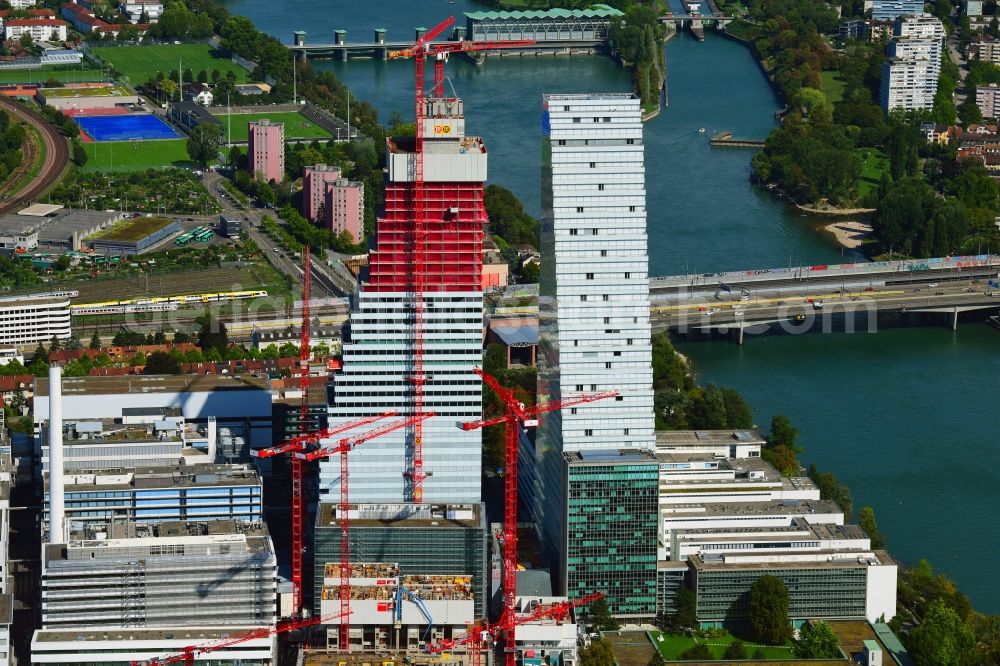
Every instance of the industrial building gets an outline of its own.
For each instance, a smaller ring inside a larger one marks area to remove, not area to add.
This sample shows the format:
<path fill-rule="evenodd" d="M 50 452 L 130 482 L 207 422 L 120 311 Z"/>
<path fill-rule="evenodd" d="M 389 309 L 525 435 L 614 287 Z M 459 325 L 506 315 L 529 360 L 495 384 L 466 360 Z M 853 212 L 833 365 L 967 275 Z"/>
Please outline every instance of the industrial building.
<path fill-rule="evenodd" d="M 124 256 L 140 254 L 150 249 L 170 237 L 182 231 L 181 220 L 146 216 L 122 222 L 99 232 L 87 239 L 89 245 L 95 252 L 113 256 Z"/>
<path fill-rule="evenodd" d="M 784 477 L 772 466 L 761 458 L 721 459 L 709 454 L 677 454 L 657 453 L 656 458 L 660 466 L 659 495 L 659 505 L 703 503 L 756 502 L 803 500 L 817 500 L 821 497 L 819 489 L 810 477 Z"/>
<path fill-rule="evenodd" d="M 350 504 L 350 563 L 392 563 L 401 577 L 420 576 L 469 577 L 473 604 L 456 615 L 468 614 L 470 619 L 484 617 L 488 590 L 486 572 L 486 528 L 484 507 L 480 504 Z M 331 593 L 336 595 L 327 566 L 339 567 L 340 558 L 340 533 L 337 504 L 323 501 L 319 505 L 316 519 L 314 553 L 314 607 L 316 614 L 330 611 Z M 368 627 L 351 617 L 351 649 L 376 644 L 374 620 Z M 337 630 L 330 630 L 329 647 L 337 647 Z M 414 623 L 422 632 L 428 623 L 418 620 Z M 328 603 L 324 612 L 324 600 Z"/>
<path fill-rule="evenodd" d="M 552 401 L 599 391 L 618 390 L 619 396 L 556 412 L 544 419 L 535 445 L 522 446 L 521 499 L 542 531 L 543 542 L 553 564 L 554 581 L 565 581 L 567 518 L 566 453 L 613 449 L 648 450 L 655 449 L 642 122 L 639 100 L 630 94 L 544 95 L 543 101 L 542 252 L 548 269 L 542 272 L 539 301 L 539 391 Z M 653 588 L 655 561 L 642 564 L 651 587 L 625 609 L 615 607 L 616 591 L 604 585 L 588 586 L 586 592 L 602 591 L 609 595 L 612 612 L 649 617 L 654 614 Z M 587 581 L 586 561 L 579 562 L 574 576 Z M 566 589 L 571 599 L 584 588 Z"/>
<path fill-rule="evenodd" d="M 567 519 L 563 545 L 566 565 L 562 585 L 570 598 L 584 596 L 595 591 L 604 592 L 611 611 L 618 617 L 633 619 L 653 619 L 656 613 L 657 511 L 657 490 L 659 467 L 655 456 L 650 451 L 630 450 L 588 450 L 564 452 L 566 500 L 562 508 Z"/>
<path fill-rule="evenodd" d="M 243 431 L 251 448 L 271 445 L 271 399 L 270 384 L 267 377 L 249 374 L 219 375 L 158 375 L 94 376 L 67 378 L 63 380 L 63 415 L 66 421 L 90 421 L 108 419 L 123 422 L 131 418 L 151 422 L 150 415 L 178 412 L 188 424 L 207 424 L 209 416 L 215 416 L 219 425 L 220 448 L 226 445 L 223 440 L 234 431 Z M 43 377 L 35 381 L 35 420 L 36 426 L 45 420 L 49 402 L 49 382 Z"/>
<path fill-rule="evenodd" d="M 555 8 L 547 10 L 515 11 L 486 11 L 465 13 L 467 38 L 473 41 L 498 40 L 569 41 L 607 39 L 612 22 L 624 16 L 623 12 L 604 4 L 596 4 L 584 9 L 573 9 Z"/>
<path fill-rule="evenodd" d="M 5 297 L 0 297 L 0 346 L 5 347 L 29 346 L 39 343 L 48 343 L 54 338 L 65 340 L 71 336 L 70 317 L 70 295 L 76 292 L 44 293 Z"/>
<path fill-rule="evenodd" d="M 15 252 L 19 254 L 35 250 L 55 252 L 81 251 L 83 240 L 120 221 L 124 217 L 121 212 L 70 209 L 58 204 L 42 204 L 38 203 L 25 208 L 17 212 L 0 217 L 0 248 L 7 253 Z"/>
<path fill-rule="evenodd" d="M 488 154 L 482 138 L 466 135 L 462 100 L 427 98 L 424 168 L 426 207 L 424 261 L 415 267 L 423 272 L 422 324 L 423 409 L 437 414 L 422 423 L 423 467 L 430 476 L 421 481 L 424 502 L 479 502 L 481 497 L 481 431 L 461 430 L 456 423 L 482 418 L 482 383 L 472 369 L 482 364 L 483 314 L 481 250 L 487 218 L 483 202 Z M 376 249 L 370 255 L 368 279 L 353 300 L 349 339 L 343 343 L 343 369 L 333 377 L 330 426 L 392 410 L 405 414 L 413 412 L 415 386 L 412 378 L 418 334 L 413 323 L 414 260 L 411 245 L 413 221 L 412 207 L 415 139 L 390 137 L 387 141 L 387 165 L 384 216 L 378 220 Z M 360 446 L 349 454 L 351 501 L 372 503 L 414 501 L 414 430 L 401 430 Z M 334 459 L 320 464 L 320 494 L 336 493 L 340 471 L 338 462 Z"/>

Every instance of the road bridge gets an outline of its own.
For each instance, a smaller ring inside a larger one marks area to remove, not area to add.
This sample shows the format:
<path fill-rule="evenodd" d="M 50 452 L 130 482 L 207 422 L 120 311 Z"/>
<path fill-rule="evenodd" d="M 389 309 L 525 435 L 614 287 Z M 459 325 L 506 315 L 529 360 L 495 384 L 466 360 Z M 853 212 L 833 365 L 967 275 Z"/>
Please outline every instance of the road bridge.
<path fill-rule="evenodd" d="M 1000 310 L 1000 255 L 978 256 L 800 267 L 650 278 L 651 323 L 656 331 L 667 330 L 700 338 L 727 335 L 742 344 L 745 335 L 772 332 L 801 333 L 819 327 L 827 333 L 835 328 L 853 331 L 860 322 L 874 332 L 879 316 L 885 314 L 908 317 L 916 315 L 929 321 L 943 321 L 956 328 L 962 313 Z"/>

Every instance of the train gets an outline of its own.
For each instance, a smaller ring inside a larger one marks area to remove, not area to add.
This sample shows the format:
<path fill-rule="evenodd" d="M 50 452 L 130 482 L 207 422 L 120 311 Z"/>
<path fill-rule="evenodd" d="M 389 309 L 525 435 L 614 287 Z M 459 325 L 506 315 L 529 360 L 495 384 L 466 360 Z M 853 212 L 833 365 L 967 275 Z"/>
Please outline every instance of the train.
<path fill-rule="evenodd" d="M 80 304 L 75 304 L 70 307 L 71 315 L 91 315 L 170 311 L 176 310 L 182 305 L 189 305 L 214 302 L 249 300 L 268 296 L 268 292 L 264 290 L 246 290 L 242 291 L 220 292 L 159 297 L 141 298 Z"/>

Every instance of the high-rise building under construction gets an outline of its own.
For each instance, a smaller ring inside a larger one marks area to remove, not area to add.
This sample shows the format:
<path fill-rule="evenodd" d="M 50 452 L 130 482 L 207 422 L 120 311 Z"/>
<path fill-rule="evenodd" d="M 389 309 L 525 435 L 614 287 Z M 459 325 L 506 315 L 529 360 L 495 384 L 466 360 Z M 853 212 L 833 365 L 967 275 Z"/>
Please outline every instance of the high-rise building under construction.
<path fill-rule="evenodd" d="M 487 173 L 487 151 L 481 138 L 466 135 L 462 100 L 455 98 L 426 98 L 424 115 L 422 187 L 417 187 L 416 141 L 412 138 L 387 138 L 385 210 L 377 225 L 375 249 L 371 252 L 368 278 L 361 285 L 353 303 L 349 337 L 343 345 L 343 370 L 334 378 L 329 425 L 390 411 L 408 414 L 413 410 L 415 390 L 423 390 L 423 411 L 437 414 L 422 424 L 423 488 L 423 502 L 480 502 L 481 440 L 479 430 L 463 431 L 457 423 L 481 417 L 481 382 L 472 369 L 481 364 L 483 323 L 481 281 L 483 232 L 487 219 L 484 204 L 484 183 Z M 349 484 L 352 503 L 414 501 L 413 482 L 414 432 L 403 430 L 364 444 L 349 454 Z M 320 492 L 323 496 L 339 488 L 340 466 L 336 460 L 320 464 Z M 423 202 L 422 265 L 414 265 L 416 236 L 413 232 L 419 199 Z M 415 353 L 422 353 L 422 370 L 415 370 Z"/>

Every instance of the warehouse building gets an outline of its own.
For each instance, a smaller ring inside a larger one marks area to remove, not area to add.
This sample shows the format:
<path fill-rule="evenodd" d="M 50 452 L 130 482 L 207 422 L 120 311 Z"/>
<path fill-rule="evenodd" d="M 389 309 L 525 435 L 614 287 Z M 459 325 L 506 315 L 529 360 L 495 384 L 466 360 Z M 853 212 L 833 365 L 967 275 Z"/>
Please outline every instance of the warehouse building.
<path fill-rule="evenodd" d="M 63 87 L 53 88 L 39 88 L 36 93 L 36 99 L 40 105 L 48 106 L 64 112 L 97 109 L 107 109 L 131 107 L 141 105 L 141 99 L 135 92 L 123 86 L 109 83 L 92 83 L 88 84 L 69 84 Z"/>
<path fill-rule="evenodd" d="M 52 252 L 81 251 L 83 240 L 122 220 L 124 216 L 122 212 L 70 209 L 58 204 L 34 204 L 15 213 L 0 217 L 0 249 L 6 253 L 22 248 L 27 252 L 35 249 Z"/>
<path fill-rule="evenodd" d="M 181 220 L 146 216 L 124 221 L 101 231 L 87 239 L 89 244 L 94 251 L 105 255 L 122 256 L 141 254 L 168 238 L 182 231 Z"/>

